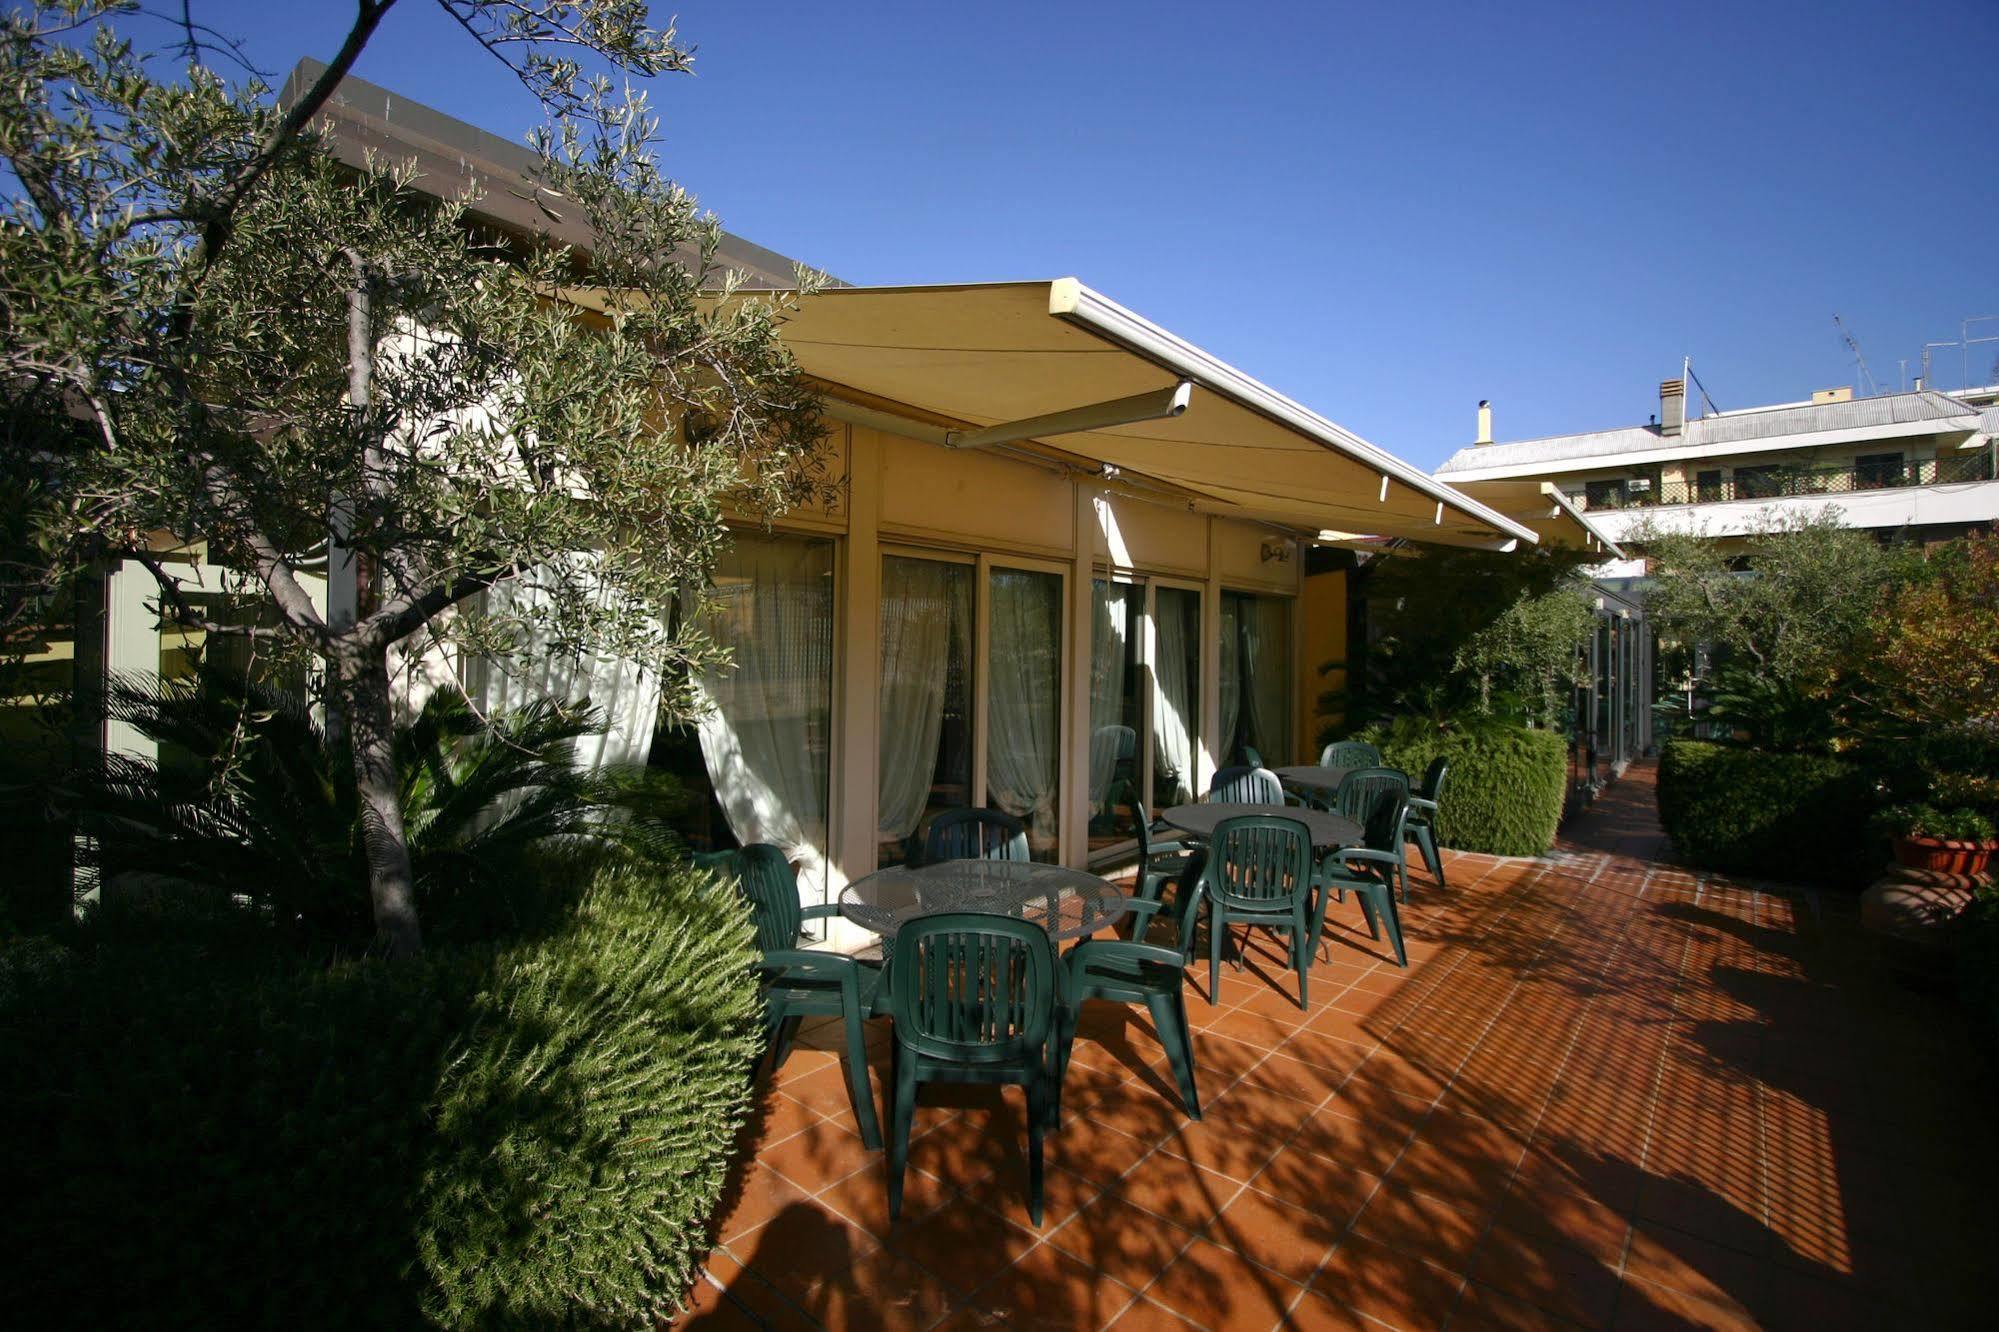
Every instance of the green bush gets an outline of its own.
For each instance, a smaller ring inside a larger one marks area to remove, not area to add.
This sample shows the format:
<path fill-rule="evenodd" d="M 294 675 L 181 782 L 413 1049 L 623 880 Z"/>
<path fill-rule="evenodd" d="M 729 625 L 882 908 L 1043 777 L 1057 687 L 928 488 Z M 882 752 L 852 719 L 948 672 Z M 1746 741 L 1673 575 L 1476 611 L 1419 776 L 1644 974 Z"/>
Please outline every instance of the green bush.
<path fill-rule="evenodd" d="M 1878 799 L 1862 767 L 1832 756 L 1775 753 L 1676 739 L 1663 748 L 1658 774 L 1658 804 L 1662 823 L 1681 857 L 1692 866 L 1787 881 L 1840 886 L 1863 886 L 1879 869 L 1883 858 L 1869 827 Z"/>
<path fill-rule="evenodd" d="M 404 964 L 365 960 L 309 969 L 271 945 L 269 931 L 107 917 L 71 949 L 34 937 L 0 945 L 0 1138 L 13 1146 L 0 1156 L 0 1249 L 9 1255 L 8 1312 L 24 1326 L 641 1326 L 654 1323 L 684 1292 L 747 1107 L 757 1005 L 749 928 L 734 899 L 689 870 L 663 876 L 600 868 L 563 922 L 535 939 L 438 950 Z"/>
<path fill-rule="evenodd" d="M 1388 725 L 1369 728 L 1356 737 L 1377 745 L 1387 764 L 1405 770 L 1419 783 L 1429 764 L 1440 755 L 1449 759 L 1451 767 L 1437 821 L 1437 836 L 1445 847 L 1501 855 L 1542 855 L 1551 845 L 1563 810 L 1566 781 L 1566 747 L 1559 733 L 1485 721 L 1440 722 L 1408 715 Z"/>

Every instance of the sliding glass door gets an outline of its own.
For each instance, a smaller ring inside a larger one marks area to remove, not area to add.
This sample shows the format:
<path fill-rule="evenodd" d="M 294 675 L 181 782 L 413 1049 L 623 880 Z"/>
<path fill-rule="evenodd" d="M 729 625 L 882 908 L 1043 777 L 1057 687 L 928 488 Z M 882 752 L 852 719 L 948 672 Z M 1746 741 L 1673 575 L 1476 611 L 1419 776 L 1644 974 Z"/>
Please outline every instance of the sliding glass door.
<path fill-rule="evenodd" d="M 1221 761 L 1225 764 L 1249 763 L 1252 753 L 1268 767 L 1292 762 L 1290 599 L 1225 591 L 1222 595 L 1221 656 Z"/>
<path fill-rule="evenodd" d="M 890 555 L 883 558 L 880 624 L 878 863 L 884 866 L 917 860 L 930 820 L 941 811 L 973 803 L 973 752 L 974 562 Z"/>
<path fill-rule="evenodd" d="M 1092 643 L 1090 706 L 1088 843 L 1092 852 L 1134 837 L 1134 804 L 1142 795 L 1140 762 L 1144 707 L 1142 655 L 1145 585 L 1096 579 L 1092 581 Z"/>
<path fill-rule="evenodd" d="M 655 738 L 651 763 L 672 771 L 700 798 L 690 802 L 682 830 L 697 851 L 763 842 L 781 846 L 797 871 L 802 899 L 821 902 L 826 895 L 834 616 L 834 546 L 826 539 L 741 532 L 733 534 L 717 563 L 710 599 L 709 632 L 732 653 L 731 664 L 706 671 L 693 685 L 707 707 L 699 722 L 662 729 Z"/>
<path fill-rule="evenodd" d="M 993 565 L 988 574 L 986 805 L 1020 817 L 1026 825 L 1032 858 L 1053 862 L 1060 859 L 1060 806 L 1063 579 L 1058 573 Z"/>
<path fill-rule="evenodd" d="M 1198 797 L 1196 763 L 1201 694 L 1202 598 L 1199 589 L 1156 585 L 1153 590 L 1152 728 L 1152 755 L 1151 806 L 1154 811 L 1194 801 Z"/>

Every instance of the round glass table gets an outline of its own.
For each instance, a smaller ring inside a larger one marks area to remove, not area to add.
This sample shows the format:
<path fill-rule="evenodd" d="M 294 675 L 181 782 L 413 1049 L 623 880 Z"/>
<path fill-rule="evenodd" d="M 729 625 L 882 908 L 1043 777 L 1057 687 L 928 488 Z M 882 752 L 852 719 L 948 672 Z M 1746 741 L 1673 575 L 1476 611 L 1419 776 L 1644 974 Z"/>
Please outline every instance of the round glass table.
<path fill-rule="evenodd" d="M 1168 825 L 1202 839 L 1210 838 L 1225 819 L 1248 816 L 1276 816 L 1294 820 L 1306 826 L 1315 851 L 1358 846 L 1364 842 L 1364 831 L 1359 823 L 1344 815 L 1310 808 L 1261 804 L 1225 803 L 1198 803 L 1171 807 L 1160 812 L 1159 818 Z"/>
<path fill-rule="evenodd" d="M 1096 875 L 1051 864 L 989 860 L 952 860 L 914 868 L 899 866 L 881 870 L 850 883 L 840 894 L 841 914 L 877 934 L 891 937 L 903 922 L 919 916 L 946 912 L 971 911 L 1013 916 L 1039 924 L 1055 942 L 1085 936 L 1117 921 L 1127 912 L 1130 899 Z"/>

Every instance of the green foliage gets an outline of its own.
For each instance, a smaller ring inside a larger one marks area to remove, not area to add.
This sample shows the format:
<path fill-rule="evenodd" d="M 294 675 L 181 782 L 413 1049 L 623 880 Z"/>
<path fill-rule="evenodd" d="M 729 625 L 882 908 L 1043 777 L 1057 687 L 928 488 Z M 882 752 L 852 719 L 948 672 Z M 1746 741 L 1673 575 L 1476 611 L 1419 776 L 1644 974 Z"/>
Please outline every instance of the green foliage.
<path fill-rule="evenodd" d="M 66 781 L 69 807 L 91 835 L 87 860 L 106 883 L 137 882 L 162 893 L 243 899 L 271 923 L 306 945 L 352 948 L 366 943 L 372 926 L 359 886 L 366 874 L 351 762 L 328 739 L 301 697 L 212 667 L 182 681 L 114 681 L 107 710 L 161 746 L 160 764 L 100 754 Z M 541 916 L 539 861 L 562 852 L 585 854 L 585 843 L 610 841 L 659 861 L 675 849 L 664 829 L 680 792 L 669 777 L 647 771 L 593 777 L 572 767 L 572 744 L 599 724 L 589 710 L 567 713 L 542 703 L 482 723 L 455 693 L 440 691 L 395 732 L 401 802 L 420 902 L 446 938 L 482 938 Z"/>
<path fill-rule="evenodd" d="M 281 109 L 270 88 L 207 67 L 200 25 L 125 23 L 137 5 L 64 0 L 0 15 L 0 422 L 10 447 L 0 454 L 0 536 L 16 540 L 0 564 L 0 629 L 54 604 L 85 570 L 128 559 L 151 571 L 168 624 L 322 664 L 371 808 L 364 864 L 383 943 L 398 952 L 421 947 L 404 836 L 394 825 L 387 652 L 419 630 L 509 667 L 529 652 L 601 652 L 643 662 L 666 682 L 669 713 L 693 716 L 692 679 L 722 655 L 683 600 L 706 583 L 724 535 L 723 498 L 760 513 L 831 494 L 817 399 L 777 334 L 797 294 L 747 295 L 719 263 L 720 224 L 663 173 L 645 97 L 585 71 L 585 62 L 636 77 L 689 69 L 689 52 L 648 22 L 643 0 L 449 0 L 473 61 L 490 54 L 515 67 L 548 114 L 535 136 L 537 189 L 552 226 L 540 236 L 494 235 L 463 200 L 426 194 L 413 162 L 340 163 L 310 126 L 394 2 L 360 0 L 338 54 L 297 100 Z M 333 563 L 329 529 L 365 576 L 358 616 L 329 624 L 304 587 Z M 217 604 L 188 595 L 166 550 L 199 542 L 234 578 Z M 173 77 L 129 33 L 185 32 Z M 506 605 L 489 614 L 472 596 L 502 584 L 523 591 Z M 549 234 L 588 235 L 587 254 Z M 799 294 L 822 280 L 799 272 Z"/>
<path fill-rule="evenodd" d="M 1767 517 L 1738 552 L 1701 532 L 1665 531 L 1646 524 L 1627 539 L 1644 547 L 1651 564 L 1645 604 L 1662 641 L 1661 659 L 1689 664 L 1695 644 L 1711 652 L 1717 667 L 1701 684 L 1716 722 L 1728 724 L 1750 746 L 1804 753 L 1829 753 L 1873 712 L 1857 702 L 1865 663 L 1875 649 L 1875 609 L 1921 567 L 1913 552 L 1879 543 L 1870 533 L 1842 526 L 1837 508 L 1827 508 L 1812 516 L 1784 519 Z"/>
<path fill-rule="evenodd" d="M 1528 729 L 1488 719 L 1467 719 L 1441 724 L 1425 717 L 1411 717 L 1363 731 L 1358 737 L 1380 747 L 1385 762 L 1419 778 L 1433 759 L 1446 756 L 1452 764 L 1436 825 L 1439 843 L 1456 849 L 1501 855 L 1532 856 L 1544 854 L 1552 843 L 1565 804 L 1566 750 L 1562 737 L 1553 731 Z"/>
<path fill-rule="evenodd" d="M 1658 771 L 1658 799 L 1661 821 L 1679 854 L 1693 866 L 1790 882 L 1858 887 L 1871 878 L 1882 859 L 1867 830 L 1879 799 L 1867 770 L 1848 760 L 1831 756 L 1773 753 L 1679 739 L 1664 745 Z"/>
<path fill-rule="evenodd" d="M 1580 585 L 1567 584 L 1541 594 L 1520 596 L 1491 624 L 1474 634 L 1458 651 L 1454 664 L 1477 677 L 1480 713 L 1494 713 L 1494 688 L 1510 685 L 1520 699 L 1519 711 L 1530 725 L 1546 728 L 1558 726 L 1565 710 L 1565 691 L 1574 685 L 1580 659 L 1579 650 L 1594 624 L 1594 608 Z"/>
<path fill-rule="evenodd" d="M 1875 826 L 1889 836 L 1923 836 L 1948 840 L 1987 841 L 1999 834 L 1992 819 L 1975 809 L 1956 807 L 1943 809 L 1922 802 L 1890 806 L 1878 812 L 1874 819 Z"/>
<path fill-rule="evenodd" d="M 71 950 L 39 937 L 0 943 L 0 1136 L 34 1148 L 0 1153 L 0 1250 L 9 1254 L 9 1315 L 23 1325 L 208 1327 L 227 1326 L 655 1326 L 686 1287 L 746 1109 L 758 1014 L 751 932 L 737 900 L 689 869 L 663 876 L 608 866 L 570 900 L 553 930 L 497 945 L 435 946 L 419 960 L 305 967 L 216 921 L 107 915 Z M 175 912 L 222 911 L 180 901 Z"/>
<path fill-rule="evenodd" d="M 1352 594 L 1366 602 L 1370 638 L 1352 662 L 1323 663 L 1321 672 L 1347 671 L 1346 687 L 1323 694 L 1316 705 L 1320 716 L 1344 720 L 1321 729 L 1319 744 L 1402 715 L 1422 714 L 1440 723 L 1458 714 L 1481 710 L 1537 719 L 1555 682 L 1568 679 L 1580 633 L 1567 644 L 1550 646 L 1551 636 L 1575 613 L 1575 577 L 1585 558 L 1574 552 L 1541 550 L 1524 555 L 1435 547 L 1378 557 L 1351 579 Z M 1526 655 L 1508 659 L 1508 647 L 1524 650 Z"/>

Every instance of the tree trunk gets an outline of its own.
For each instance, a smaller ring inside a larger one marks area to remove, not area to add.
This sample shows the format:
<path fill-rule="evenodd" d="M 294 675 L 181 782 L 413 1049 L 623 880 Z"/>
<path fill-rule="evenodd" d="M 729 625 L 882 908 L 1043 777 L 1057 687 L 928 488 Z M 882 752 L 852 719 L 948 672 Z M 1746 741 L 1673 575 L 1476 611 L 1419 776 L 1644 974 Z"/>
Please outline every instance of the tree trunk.
<path fill-rule="evenodd" d="M 401 806 L 386 648 L 349 643 L 336 650 L 332 663 L 354 766 L 360 818 L 378 946 L 390 957 L 411 957 L 421 951 L 422 941 L 415 901 L 412 867 Z"/>

